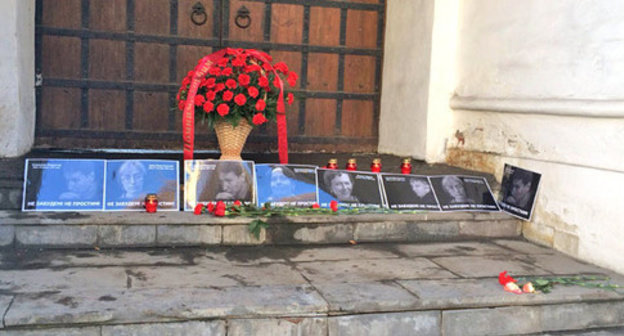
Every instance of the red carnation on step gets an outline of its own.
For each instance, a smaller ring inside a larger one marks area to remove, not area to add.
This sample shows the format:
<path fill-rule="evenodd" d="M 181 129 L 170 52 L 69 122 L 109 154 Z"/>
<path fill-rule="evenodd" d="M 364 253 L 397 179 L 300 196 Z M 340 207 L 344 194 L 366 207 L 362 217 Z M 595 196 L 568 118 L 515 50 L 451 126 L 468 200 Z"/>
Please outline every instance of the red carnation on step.
<path fill-rule="evenodd" d="M 336 212 L 338 209 L 338 202 L 334 200 L 333 199 L 330 203 L 330 207 L 332 210 L 332 211 Z"/>
<path fill-rule="evenodd" d="M 320 208 L 320 205 L 318 203 L 314 203 L 311 207 L 314 209 L 316 209 Z"/>
<path fill-rule="evenodd" d="M 206 205 L 206 207 L 208 211 L 208 212 L 212 213 L 214 211 L 215 207 L 214 203 L 210 202 Z"/>
<path fill-rule="evenodd" d="M 221 217 L 225 216 L 226 205 L 225 204 L 223 201 L 218 201 L 215 208 L 214 215 L 217 216 Z"/>
<path fill-rule="evenodd" d="M 200 215 L 202 212 L 204 207 L 203 204 L 199 203 L 195 206 L 194 210 L 194 214 L 196 215 Z"/>

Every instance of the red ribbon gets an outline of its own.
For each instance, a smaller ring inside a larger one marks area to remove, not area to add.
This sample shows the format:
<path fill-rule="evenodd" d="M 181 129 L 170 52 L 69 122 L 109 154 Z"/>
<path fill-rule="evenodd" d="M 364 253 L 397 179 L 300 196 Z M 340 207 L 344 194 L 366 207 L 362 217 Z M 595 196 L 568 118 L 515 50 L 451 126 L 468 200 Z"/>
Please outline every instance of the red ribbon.
<path fill-rule="evenodd" d="M 243 50 L 226 48 L 204 57 L 200 61 L 198 65 L 195 69 L 193 78 L 191 82 L 184 108 L 182 121 L 183 125 L 184 160 L 193 160 L 194 138 L 194 123 L 195 105 L 194 100 L 201 82 L 214 62 L 222 58 L 226 54 L 238 55 L 244 52 L 248 55 L 261 61 L 269 66 L 268 71 L 273 72 L 278 80 L 280 90 L 277 105 L 277 120 L 278 150 L 280 163 L 284 164 L 288 163 L 287 129 L 283 91 L 283 82 L 271 64 L 271 58 L 267 53 L 252 49 Z"/>

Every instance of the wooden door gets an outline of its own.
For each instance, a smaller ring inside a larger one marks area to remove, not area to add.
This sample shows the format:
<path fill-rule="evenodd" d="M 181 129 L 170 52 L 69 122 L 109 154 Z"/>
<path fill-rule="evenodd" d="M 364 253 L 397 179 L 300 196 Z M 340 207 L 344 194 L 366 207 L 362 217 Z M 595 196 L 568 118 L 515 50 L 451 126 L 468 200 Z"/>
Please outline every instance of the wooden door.
<path fill-rule="evenodd" d="M 65 0 L 36 0 L 36 70 L 38 75 L 36 143 L 37 147 L 78 148 L 181 148 L 181 112 L 176 109 L 175 98 L 180 81 L 202 56 L 227 46 L 260 49 L 285 62 L 301 76 L 295 93 L 301 99 L 287 110 L 290 150 L 307 150 L 372 151 L 376 150 L 384 20 L 384 0 Z M 270 125 L 253 130 L 245 150 L 257 151 L 276 150 L 275 125 Z M 197 125 L 197 148 L 216 149 L 216 139 L 211 129 Z"/>

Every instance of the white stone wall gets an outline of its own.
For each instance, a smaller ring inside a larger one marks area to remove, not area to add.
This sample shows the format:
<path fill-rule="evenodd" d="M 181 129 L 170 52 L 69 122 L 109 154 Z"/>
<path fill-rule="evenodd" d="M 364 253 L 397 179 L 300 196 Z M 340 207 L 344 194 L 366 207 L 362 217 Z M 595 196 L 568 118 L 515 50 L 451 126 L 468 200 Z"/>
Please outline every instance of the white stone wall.
<path fill-rule="evenodd" d="M 35 111 L 34 70 L 34 22 L 35 0 L 1 0 L 0 5 L 0 19 L 3 29 L 0 37 L 0 157 L 7 157 L 18 156 L 28 151 L 32 146 L 34 139 Z"/>
<path fill-rule="evenodd" d="M 555 248 L 577 257 L 624 273 L 624 222 L 622 209 L 624 198 L 624 2 L 610 1 L 473 0 L 461 2 L 456 60 L 456 96 L 450 101 L 454 111 L 449 133 L 462 132 L 465 145 L 454 139 L 448 143 L 447 161 L 453 164 L 489 171 L 500 177 L 505 162 L 543 173 L 534 219 L 524 227 L 524 234 L 529 239 Z"/>

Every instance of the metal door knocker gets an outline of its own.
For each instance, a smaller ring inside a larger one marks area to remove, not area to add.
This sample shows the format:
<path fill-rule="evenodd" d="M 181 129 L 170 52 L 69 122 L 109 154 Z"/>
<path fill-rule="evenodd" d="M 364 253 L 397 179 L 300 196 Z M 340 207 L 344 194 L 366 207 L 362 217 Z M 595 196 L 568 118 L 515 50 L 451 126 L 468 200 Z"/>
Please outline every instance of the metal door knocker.
<path fill-rule="evenodd" d="M 199 26 L 205 24 L 207 20 L 208 16 L 206 12 L 205 8 L 201 2 L 197 2 L 197 3 L 193 5 L 192 10 L 191 16 L 191 20 L 194 24 Z"/>
<path fill-rule="evenodd" d="M 235 22 L 236 26 L 242 29 L 245 29 L 249 27 L 251 23 L 250 11 L 244 6 L 238 9 L 237 14 L 235 18 Z"/>

